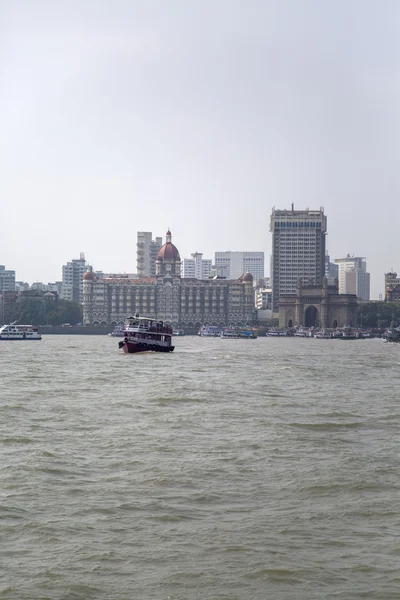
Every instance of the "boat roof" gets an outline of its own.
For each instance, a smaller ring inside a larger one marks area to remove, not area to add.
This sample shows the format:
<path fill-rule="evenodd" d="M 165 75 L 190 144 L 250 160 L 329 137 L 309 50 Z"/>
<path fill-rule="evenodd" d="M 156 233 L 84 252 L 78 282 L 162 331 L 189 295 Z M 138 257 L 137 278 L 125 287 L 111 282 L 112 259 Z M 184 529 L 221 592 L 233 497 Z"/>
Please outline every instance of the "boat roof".
<path fill-rule="evenodd" d="M 155 321 L 158 320 L 152 317 L 147 317 L 136 315 L 138 316 L 131 316 L 127 317 L 127 320 L 151 321 Z"/>

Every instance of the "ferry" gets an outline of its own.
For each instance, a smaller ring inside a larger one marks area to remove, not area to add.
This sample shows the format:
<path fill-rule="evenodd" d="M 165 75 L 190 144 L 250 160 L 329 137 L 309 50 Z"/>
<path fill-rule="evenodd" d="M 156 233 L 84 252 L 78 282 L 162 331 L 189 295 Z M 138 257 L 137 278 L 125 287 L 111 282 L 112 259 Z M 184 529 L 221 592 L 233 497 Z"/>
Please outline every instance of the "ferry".
<path fill-rule="evenodd" d="M 153 352 L 172 352 L 176 346 L 171 345 L 172 331 L 172 327 L 169 325 L 151 318 L 136 316 L 128 317 L 125 323 L 124 332 L 124 339 L 119 342 L 119 347 L 124 353 Z"/>
<path fill-rule="evenodd" d="M 40 340 L 43 338 L 36 328 L 31 325 L 18 325 L 16 321 L 12 323 L 1 327 L 0 328 L 0 340 Z"/>
<path fill-rule="evenodd" d="M 220 335 L 221 339 L 256 339 L 257 336 L 253 330 L 247 330 L 233 327 L 229 327 L 222 330 Z"/>

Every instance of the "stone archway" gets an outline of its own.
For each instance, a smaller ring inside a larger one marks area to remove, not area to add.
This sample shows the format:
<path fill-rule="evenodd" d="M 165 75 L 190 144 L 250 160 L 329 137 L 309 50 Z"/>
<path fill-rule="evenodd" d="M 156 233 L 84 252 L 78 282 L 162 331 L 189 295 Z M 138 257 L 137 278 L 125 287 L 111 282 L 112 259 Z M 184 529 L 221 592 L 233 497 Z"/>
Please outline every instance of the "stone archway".
<path fill-rule="evenodd" d="M 305 327 L 318 327 L 319 325 L 319 316 L 318 309 L 314 306 L 312 305 L 307 307 L 305 311 L 304 318 L 304 323 Z"/>
<path fill-rule="evenodd" d="M 293 321 L 290 317 L 287 324 L 288 328 L 293 328 Z"/>

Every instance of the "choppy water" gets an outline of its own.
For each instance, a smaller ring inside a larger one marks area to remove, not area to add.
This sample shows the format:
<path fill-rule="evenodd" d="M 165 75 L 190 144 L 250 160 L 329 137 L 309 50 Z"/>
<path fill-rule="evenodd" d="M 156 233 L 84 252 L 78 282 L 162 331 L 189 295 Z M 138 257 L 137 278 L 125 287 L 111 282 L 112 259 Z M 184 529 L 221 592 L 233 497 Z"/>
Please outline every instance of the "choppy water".
<path fill-rule="evenodd" d="M 400 346 L 369 340 L 352 341 L 262 338 L 255 340 L 177 338 L 175 354 L 122 355 L 117 352 L 118 339 L 95 336 L 45 336 L 41 342 L 0 344 L 0 598 L 4 600 L 69 599 L 168 600 L 395 599 L 400 598 L 400 435 Z"/>

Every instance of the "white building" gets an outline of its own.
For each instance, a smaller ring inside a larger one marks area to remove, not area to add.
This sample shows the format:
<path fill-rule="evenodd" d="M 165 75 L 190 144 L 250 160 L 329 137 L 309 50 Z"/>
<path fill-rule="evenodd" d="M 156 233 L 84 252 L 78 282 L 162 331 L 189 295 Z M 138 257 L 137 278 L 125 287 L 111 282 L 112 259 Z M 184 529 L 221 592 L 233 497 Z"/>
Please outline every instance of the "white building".
<path fill-rule="evenodd" d="M 335 261 L 339 269 L 339 294 L 356 294 L 359 299 L 365 301 L 370 301 L 370 275 L 367 271 L 366 259 L 363 257 L 350 256 L 348 253 L 347 257 L 335 259 Z"/>
<path fill-rule="evenodd" d="M 63 297 L 63 299 L 68 299 L 82 304 L 83 298 L 83 275 L 87 270 L 88 267 L 86 262 L 84 253 L 80 253 L 80 259 L 74 259 L 62 267 L 62 280 L 63 286 L 72 286 L 72 296 L 70 299 L 69 288 L 65 288 L 65 293 L 69 298 Z"/>
<path fill-rule="evenodd" d="M 6 270 L 4 265 L 0 265 L 0 292 L 11 291 L 15 291 L 15 270 Z"/>
<path fill-rule="evenodd" d="M 186 278 L 207 279 L 211 277 L 212 271 L 212 259 L 203 259 L 203 254 L 196 252 L 191 254 L 192 258 L 184 258 L 182 262 L 181 269 L 181 277 Z"/>
<path fill-rule="evenodd" d="M 277 210 L 273 209 L 270 224 L 270 230 L 272 234 L 272 257 L 271 274 L 273 297 L 273 309 L 276 313 L 279 309 L 279 296 L 295 294 L 298 280 L 312 281 L 314 285 L 322 286 L 322 282 L 325 272 L 325 237 L 327 229 L 327 220 L 322 207 L 318 210 L 294 210 L 294 204 L 290 210 Z"/>
<path fill-rule="evenodd" d="M 152 232 L 137 232 L 137 273 L 138 277 L 154 277 L 156 273 L 156 260 L 158 252 L 162 245 L 162 237 L 156 237 L 154 241 L 152 238 Z"/>
<path fill-rule="evenodd" d="M 30 289 L 30 284 L 26 282 L 18 281 L 16 281 L 15 284 L 15 290 L 16 292 L 27 291 Z"/>
<path fill-rule="evenodd" d="M 228 251 L 224 252 L 215 252 L 215 265 L 218 276 L 225 277 L 228 279 L 238 279 L 243 273 L 250 272 L 254 280 L 264 277 L 264 252 L 237 252 Z"/>
<path fill-rule="evenodd" d="M 256 308 L 259 310 L 272 310 L 272 288 L 264 288 L 256 290 Z"/>

